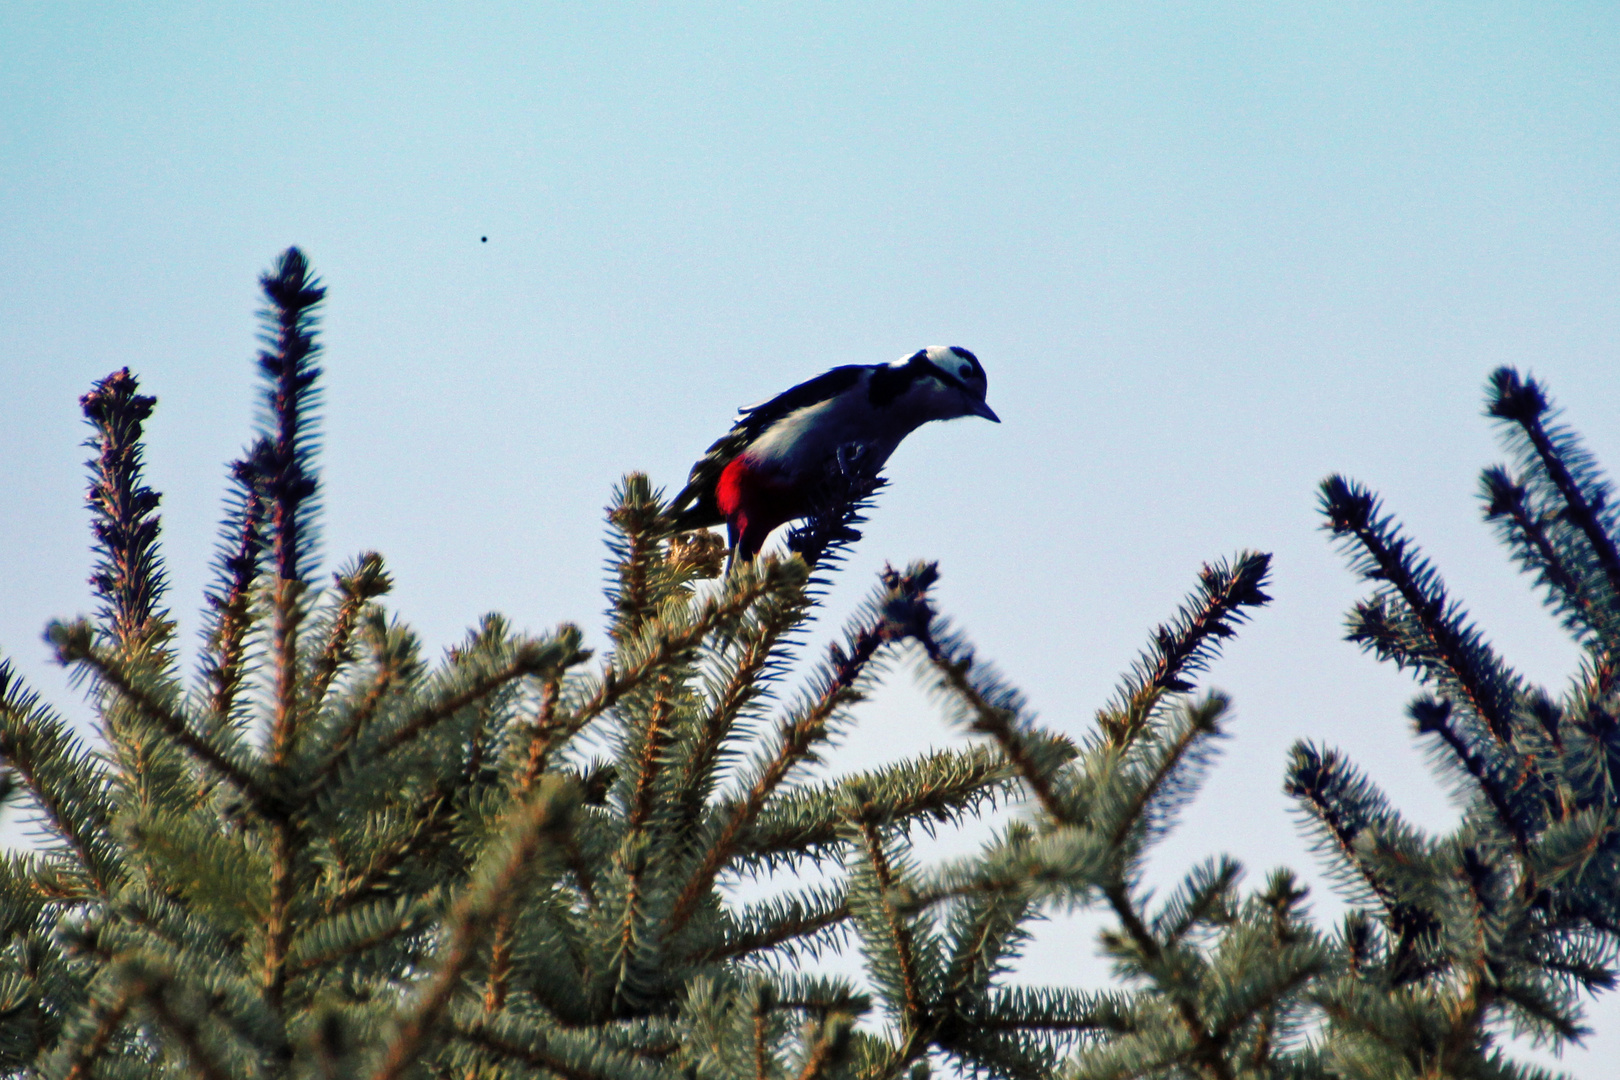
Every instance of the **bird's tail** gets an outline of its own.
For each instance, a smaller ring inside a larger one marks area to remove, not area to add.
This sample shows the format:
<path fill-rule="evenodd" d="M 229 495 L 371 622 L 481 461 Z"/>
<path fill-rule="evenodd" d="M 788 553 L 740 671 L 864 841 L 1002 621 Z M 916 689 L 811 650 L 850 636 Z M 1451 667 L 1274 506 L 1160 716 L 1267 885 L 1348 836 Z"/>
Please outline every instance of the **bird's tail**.
<path fill-rule="evenodd" d="M 725 519 L 711 498 L 683 508 L 672 504 L 670 521 L 672 532 L 683 532 L 714 527 L 725 523 Z"/>

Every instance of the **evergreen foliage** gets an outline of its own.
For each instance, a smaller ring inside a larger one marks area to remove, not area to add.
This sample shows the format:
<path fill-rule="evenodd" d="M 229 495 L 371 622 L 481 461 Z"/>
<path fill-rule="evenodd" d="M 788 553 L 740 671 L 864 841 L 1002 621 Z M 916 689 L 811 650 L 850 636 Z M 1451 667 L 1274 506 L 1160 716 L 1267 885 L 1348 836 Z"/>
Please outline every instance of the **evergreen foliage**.
<path fill-rule="evenodd" d="M 89 1077 L 404 1077 L 682 1080 L 925 1077 L 931 1068 L 1000 1077 L 1521 1076 L 1490 1043 L 1504 1018 L 1555 1041 L 1579 1034 L 1576 987 L 1607 988 L 1614 957 L 1614 648 L 1620 573 L 1604 484 L 1532 384 L 1499 374 L 1496 410 L 1527 446 L 1517 474 L 1487 473 L 1490 515 L 1594 659 L 1562 702 L 1530 689 L 1501 663 L 1369 494 L 1341 480 L 1325 488 L 1330 519 L 1383 589 L 1354 615 L 1353 636 L 1431 684 L 1412 712 L 1471 801 L 1454 837 L 1423 838 L 1338 754 L 1299 747 L 1288 779 L 1360 899 L 1338 934 L 1317 932 L 1296 879 L 1280 869 L 1251 891 L 1230 859 L 1202 863 L 1162 899 L 1144 885 L 1145 858 L 1195 792 L 1217 749 L 1229 703 L 1196 679 L 1266 595 L 1269 557 L 1249 552 L 1210 566 L 1079 740 L 1053 733 L 933 607 L 934 565 L 887 571 L 839 639 L 812 663 L 803 640 L 824 589 L 882 479 L 854 455 L 789 541 L 789 553 L 724 568 L 717 537 L 678 533 L 646 477 L 627 476 L 609 507 L 609 605 L 602 657 L 573 625 L 531 637 L 491 614 L 438 661 L 381 605 L 392 584 L 380 556 L 364 552 L 324 581 L 318 573 L 317 314 L 325 292 L 296 248 L 266 274 L 260 434 L 229 470 L 230 487 L 197 678 L 184 679 L 166 610 L 155 495 L 142 481 L 141 433 L 154 405 L 126 369 L 103 379 L 82 402 L 90 426 L 95 617 L 49 628 L 58 656 L 84 679 L 100 721 L 92 747 L 0 664 L 0 749 L 48 842 L 0 861 L 0 1066 L 10 1075 Z M 902 659 L 920 671 L 969 742 L 852 776 L 827 777 L 821 758 L 885 671 Z M 1016 985 L 1010 970 L 1038 918 L 1084 908 L 1101 910 L 1119 987 L 1101 991 Z M 1000 808 L 1011 811 L 979 853 L 942 865 L 920 864 L 912 837 Z M 864 960 L 865 983 L 816 971 L 816 957 L 852 945 Z"/>
<path fill-rule="evenodd" d="M 1287 784 L 1354 905 L 1334 941 L 1340 960 L 1312 992 L 1327 1031 L 1317 1063 L 1335 1076 L 1533 1077 L 1539 1071 L 1510 1062 L 1498 1044 L 1504 1030 L 1553 1046 L 1583 1035 L 1581 996 L 1613 988 L 1620 951 L 1620 731 L 1615 679 L 1620 672 L 1620 560 L 1610 486 L 1573 432 L 1559 422 L 1542 385 L 1505 367 L 1491 375 L 1486 411 L 1500 426 L 1514 462 L 1484 470 L 1480 493 L 1486 519 L 1587 655 L 1582 668 L 1560 697 L 1532 685 L 1500 658 L 1431 565 L 1367 489 L 1339 476 L 1323 481 L 1321 503 L 1329 531 L 1342 542 L 1357 573 L 1376 588 L 1348 617 L 1349 638 L 1382 659 L 1412 670 L 1426 689 L 1409 707 L 1409 716 L 1459 799 L 1462 820 L 1450 834 L 1433 838 L 1407 823 L 1371 781 L 1336 751 L 1301 742 L 1293 752 Z"/>

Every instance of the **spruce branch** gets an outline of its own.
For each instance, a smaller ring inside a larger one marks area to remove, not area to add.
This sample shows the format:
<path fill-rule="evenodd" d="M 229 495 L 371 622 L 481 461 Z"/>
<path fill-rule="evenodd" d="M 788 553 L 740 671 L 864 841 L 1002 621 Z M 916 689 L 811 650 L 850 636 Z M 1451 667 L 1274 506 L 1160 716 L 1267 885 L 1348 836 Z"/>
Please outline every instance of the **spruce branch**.
<path fill-rule="evenodd" d="M 607 517 L 613 532 L 607 544 L 613 557 L 616 582 L 608 591 L 612 620 L 609 630 L 609 638 L 619 644 L 635 639 L 678 581 L 660 545 L 668 524 L 657 493 L 644 473 L 632 473 L 625 476 L 616 489 Z"/>
<path fill-rule="evenodd" d="M 1127 942 L 1139 958 L 1143 972 L 1154 982 L 1159 992 L 1167 999 L 1191 1044 L 1189 1055 L 1194 1063 L 1213 1080 L 1235 1080 L 1235 1075 L 1227 1059 L 1223 1042 L 1210 1028 L 1193 988 L 1188 985 L 1181 968 L 1181 950 L 1176 947 L 1167 947 L 1155 936 L 1138 910 L 1127 883 L 1121 878 L 1106 884 L 1101 890 L 1116 918 Z"/>
<path fill-rule="evenodd" d="M 505 1006 L 512 969 L 513 919 L 511 910 L 501 912 L 497 920 L 491 945 L 489 968 L 483 1002 L 484 1013 L 489 1014 L 498 1013 Z"/>
<path fill-rule="evenodd" d="M 182 956 L 196 969 L 219 964 L 219 958 L 230 956 L 240 937 L 188 904 L 183 894 L 142 883 L 130 883 L 97 915 L 81 927 L 74 927 L 67 936 L 71 948 L 110 963 L 127 947 L 144 949 L 157 956 Z M 143 839 L 151 834 L 144 829 L 136 835 Z"/>
<path fill-rule="evenodd" d="M 519 679 L 526 677 L 551 678 L 586 659 L 590 653 L 580 648 L 581 634 L 577 627 L 565 624 L 551 638 L 534 641 L 520 641 L 501 663 L 476 671 L 458 685 L 450 685 L 440 695 L 405 718 L 367 749 L 367 759 L 381 758 L 393 753 L 459 712 L 481 702 Z"/>
<path fill-rule="evenodd" d="M 637 758 L 633 792 L 630 798 L 628 826 L 632 831 L 645 828 L 653 811 L 654 790 L 661 767 L 668 759 L 669 726 L 675 713 L 674 688 L 670 680 L 664 679 L 656 685 L 647 723 L 644 730 L 640 732 L 641 750 Z"/>
<path fill-rule="evenodd" d="M 1190 677 L 1205 672 L 1222 645 L 1249 616 L 1249 610 L 1269 603 L 1271 598 L 1263 589 L 1269 584 L 1270 554 L 1245 551 L 1228 561 L 1206 564 L 1200 569 L 1198 590 L 1185 601 L 1172 621 L 1155 628 L 1150 644 L 1133 667 L 1110 705 L 1098 714 L 1098 724 L 1109 738 L 1122 744 L 1133 740 L 1145 727 L 1152 710 L 1166 694 L 1184 694 L 1194 689 Z"/>
<path fill-rule="evenodd" d="M 757 990 L 753 1012 L 753 1063 L 755 1080 L 768 1080 L 769 1052 L 768 1040 L 769 1030 L 768 1022 L 772 1005 L 772 996 L 767 986 L 762 985 Z"/>
<path fill-rule="evenodd" d="M 847 634 L 847 648 L 831 644 L 819 692 L 780 724 L 777 751 L 763 764 L 743 799 L 731 808 L 716 840 L 710 845 L 700 865 L 681 892 L 669 919 L 674 930 L 684 927 L 726 863 L 734 856 L 738 839 L 757 818 L 766 803 L 796 765 L 807 759 L 816 744 L 826 738 L 829 724 L 837 711 L 859 699 L 858 683 L 881 647 L 915 633 L 920 621 L 915 608 L 926 607 L 926 589 L 938 575 L 933 565 L 920 565 L 904 575 L 890 569 L 885 572 L 883 591 L 858 625 Z"/>
<path fill-rule="evenodd" d="M 1568 518 L 1586 538 L 1609 586 L 1610 595 L 1620 600 L 1620 553 L 1612 533 L 1612 509 L 1608 504 L 1608 487 L 1596 474 L 1590 458 L 1573 433 L 1558 426 L 1548 427 L 1545 421 L 1555 415 L 1543 387 L 1534 379 L 1524 379 L 1512 367 L 1502 367 L 1493 372 L 1487 411 L 1490 416 L 1517 425 L 1534 450 L 1547 477 L 1564 501 Z"/>
<path fill-rule="evenodd" d="M 98 1010 L 95 1027 L 85 1040 L 69 1047 L 63 1057 L 67 1067 L 63 1075 L 64 1080 L 91 1080 L 99 1061 L 126 1020 L 135 1000 L 135 994 L 126 986 L 110 1004 Z"/>
<path fill-rule="evenodd" d="M 298 247 L 288 248 L 259 282 L 268 305 L 261 311 L 263 348 L 257 360 L 266 381 L 264 392 L 265 436 L 254 459 L 255 480 L 264 492 L 268 506 L 268 531 L 275 576 L 282 581 L 304 581 L 314 546 L 313 521 L 319 484 L 312 464 L 319 445 L 316 433 L 320 368 L 314 364 L 322 348 L 316 338 L 317 314 L 326 292 Z"/>
<path fill-rule="evenodd" d="M 668 727 L 675 711 L 674 686 L 669 678 L 660 678 L 653 688 L 652 701 L 648 707 L 646 723 L 638 734 L 641 746 L 634 759 L 634 787 L 628 799 L 625 840 L 620 848 L 618 861 L 623 874 L 623 901 L 614 959 L 617 975 L 614 982 L 614 1010 L 629 1006 L 641 990 L 637 959 L 646 926 L 648 884 L 644 878 L 649 868 L 648 852 L 655 838 L 649 834 L 648 823 L 653 812 L 654 786 L 667 758 Z M 581 858 L 576 877 L 588 899 L 597 895 L 591 875 Z"/>
<path fill-rule="evenodd" d="M 365 898 L 393 872 L 428 845 L 430 839 L 440 834 L 447 826 L 454 809 L 450 800 L 442 793 L 437 792 L 419 804 L 407 821 L 407 827 L 401 828 L 371 844 L 371 853 L 364 867 L 341 880 L 326 902 L 326 910 L 331 913 L 339 912 Z"/>
<path fill-rule="evenodd" d="M 1403 862 L 1416 862 L 1418 854 L 1411 838 L 1381 792 L 1336 752 L 1302 742 L 1294 744 L 1284 791 L 1298 800 L 1305 817 L 1317 828 L 1320 839 L 1317 849 L 1332 859 L 1330 870 L 1341 885 L 1360 884 L 1348 897 L 1358 904 L 1374 897 L 1383 908 L 1386 922 L 1396 939 L 1397 952 L 1392 970 L 1397 984 L 1418 978 L 1429 971 L 1429 962 L 1423 955 L 1442 927 L 1434 912 L 1402 895 L 1386 870 L 1376 859 L 1379 850 L 1393 850 Z"/>
<path fill-rule="evenodd" d="M 995 976 L 1004 970 L 1007 957 L 1028 934 L 1021 927 L 1033 907 L 1025 890 L 999 890 L 975 897 L 970 902 L 958 905 L 951 929 L 954 945 L 944 981 L 943 1003 L 946 1010 L 959 1016 L 971 1011 L 975 1002 L 983 997 Z"/>
<path fill-rule="evenodd" d="M 126 367 L 101 379 L 79 400 L 85 417 L 96 431 L 86 445 L 96 452 L 88 464 L 92 475 L 88 497 L 98 562 L 91 580 L 102 606 L 99 615 L 106 634 L 123 649 L 133 653 L 157 644 L 168 636 L 165 614 L 157 608 L 167 587 L 157 546 L 160 518 L 154 513 L 162 497 L 142 482 L 142 423 L 150 417 L 157 398 L 138 394 L 138 381 Z"/>
<path fill-rule="evenodd" d="M 1521 1024 L 1530 1029 L 1544 1033 L 1561 1042 L 1578 1042 L 1593 1033 L 1592 1029 L 1572 1019 L 1568 1002 L 1563 999 L 1565 995 L 1549 994 L 1545 988 L 1529 981 L 1509 978 L 1497 980 L 1487 997 L 1491 1005 L 1512 1009 Z"/>
<path fill-rule="evenodd" d="M 375 552 L 364 552 L 349 566 L 332 575 L 342 599 L 334 615 L 319 657 L 310 674 L 309 700 L 312 707 L 318 706 L 325 696 L 342 665 L 353 659 L 350 643 L 363 608 L 369 602 L 390 592 L 393 581 L 385 571 L 382 556 Z"/>
<path fill-rule="evenodd" d="M 244 766 L 233 762 L 225 749 L 215 745 L 216 735 L 203 734 L 195 729 L 192 723 L 169 703 L 157 697 L 145 686 L 135 681 L 125 664 L 95 644 L 89 625 L 81 620 L 72 624 L 52 623 L 45 635 L 56 651 L 58 662 L 66 666 L 79 666 L 119 693 L 144 717 L 152 721 L 199 763 L 228 783 L 262 813 L 276 805 L 256 779 Z"/>
<path fill-rule="evenodd" d="M 939 750 L 918 759 L 879 768 L 831 783 L 802 786 L 775 797 L 737 841 L 739 855 L 768 860 L 822 852 L 838 843 L 842 817 L 838 807 L 840 793 L 854 783 L 860 785 L 892 825 L 902 826 L 916 819 L 926 824 L 954 822 L 1019 790 L 1019 776 L 1003 756 L 988 747 L 977 746 L 964 750 Z"/>
<path fill-rule="evenodd" d="M 325 743 L 322 756 L 310 779 L 310 791 L 319 794 L 335 781 L 337 771 L 348 761 L 350 751 L 378 714 L 386 698 L 409 680 L 410 675 L 418 666 L 396 634 L 391 634 L 379 616 L 367 630 L 375 655 L 375 670 L 359 701 L 353 705 L 343 722 Z"/>
<path fill-rule="evenodd" d="M 1334 474 L 1322 482 L 1320 503 L 1327 529 L 1358 553 L 1354 567 L 1365 581 L 1386 582 L 1410 614 L 1422 638 L 1422 651 L 1409 650 L 1394 632 L 1384 629 L 1377 607 L 1360 606 L 1350 639 L 1402 663 L 1414 663 L 1426 678 L 1453 685 L 1506 751 L 1512 748 L 1512 714 L 1518 679 L 1505 669 L 1476 627 L 1468 624 L 1459 605 L 1450 600 L 1436 571 L 1381 509 L 1378 498 L 1359 485 Z"/>
<path fill-rule="evenodd" d="M 451 1036 L 464 1043 L 533 1069 L 568 1080 L 668 1080 L 664 1072 L 628 1053 L 616 1048 L 595 1045 L 571 1031 L 544 1029 L 534 1023 L 522 1023 L 507 1013 L 466 1019 L 452 1017 L 447 1023 Z"/>
<path fill-rule="evenodd" d="M 109 829 L 114 812 L 105 775 L 96 765 L 94 757 L 53 712 L 41 704 L 37 694 L 27 688 L 7 661 L 0 661 L 0 759 L 16 770 L 52 828 L 70 846 L 98 893 L 106 896 L 123 875 L 119 850 Z"/>
<path fill-rule="evenodd" d="M 1230 922 L 1234 915 L 1231 909 L 1237 884 L 1242 875 L 1241 865 L 1224 856 L 1216 860 L 1211 860 L 1195 868 L 1152 920 L 1150 926 L 1154 936 L 1170 945 L 1179 945 L 1203 926 L 1215 922 Z"/>
<path fill-rule="evenodd" d="M 1604 959 L 1594 959 L 1587 956 L 1563 954 L 1552 950 L 1537 958 L 1540 965 L 1568 980 L 1569 984 L 1594 995 L 1601 991 L 1613 990 L 1620 983 L 1612 966 L 1614 949 L 1612 947 L 1599 954 Z"/>
<path fill-rule="evenodd" d="M 389 1043 L 371 1080 L 398 1080 L 417 1059 L 417 1055 L 442 1021 L 451 997 L 473 959 L 480 942 L 512 899 L 525 877 L 534 872 L 534 862 L 551 837 L 566 829 L 579 793 L 562 778 L 547 778 L 515 809 L 498 846 L 447 915 L 445 945 L 436 971 L 426 982 Z"/>
<path fill-rule="evenodd" d="M 911 887 L 907 907 L 919 911 L 944 901 L 962 901 L 969 905 L 991 902 L 1042 903 L 1073 907 L 1101 880 L 1113 854 L 1093 830 L 1064 825 L 1033 830 L 1026 824 L 1015 823 L 1000 838 L 986 845 L 975 858 L 956 864 L 948 864 L 925 875 Z"/>
<path fill-rule="evenodd" d="M 320 369 L 313 363 L 321 348 L 316 338 L 317 310 L 326 295 L 299 249 L 290 247 L 259 281 L 268 305 L 261 311 L 262 329 L 258 363 L 264 378 L 264 432 L 251 457 L 252 482 L 262 494 L 267 514 L 265 528 L 273 570 L 270 600 L 272 614 L 271 645 L 275 703 L 270 732 L 270 761 L 279 769 L 294 755 L 305 717 L 299 699 L 298 638 L 308 590 L 308 564 L 314 560 L 318 483 L 313 461 L 319 444 L 316 432 Z"/>
<path fill-rule="evenodd" d="M 526 791 L 532 787 L 545 770 L 558 728 L 556 717 L 562 681 L 557 675 L 543 680 L 540 702 L 530 733 L 525 764 L 519 778 L 519 790 Z"/>
<path fill-rule="evenodd" d="M 584 699 L 559 712 L 551 746 L 566 741 L 624 698 L 670 667 L 686 661 L 710 634 L 739 617 L 763 596 L 794 587 L 803 580 L 803 565 L 766 558 L 757 562 L 758 573 L 747 577 L 737 573 L 727 580 L 726 592 L 703 602 L 686 623 L 643 631 L 643 647 L 635 651 L 621 670 L 609 662 Z"/>
<path fill-rule="evenodd" d="M 688 961 L 694 965 L 704 965 L 730 959 L 752 956 L 777 949 L 789 943 L 820 934 L 850 919 L 852 912 L 847 896 L 840 892 L 820 905 L 807 905 L 791 901 L 786 910 L 770 911 L 772 917 L 756 925 L 728 935 L 723 939 L 693 954 Z M 740 922 L 747 924 L 754 921 L 745 917 Z"/>
<path fill-rule="evenodd" d="M 1292 1023 L 1287 1009 L 1298 993 L 1326 972 L 1327 955 L 1296 920 L 1293 912 L 1304 895 L 1286 874 L 1274 875 L 1265 893 L 1236 910 L 1233 894 L 1236 866 L 1209 863 L 1195 871 L 1155 919 L 1146 920 L 1128 879 L 1117 871 L 1101 888 L 1121 928 L 1104 936 L 1116 958 L 1150 982 L 1174 1018 L 1177 1035 L 1159 1051 L 1162 1061 L 1181 1060 L 1199 1074 L 1215 1078 L 1234 1077 L 1242 1073 L 1242 1039 L 1252 1040 L 1247 1054 L 1256 1064 L 1269 1062 L 1279 1023 Z M 1194 929 L 1218 933 L 1218 945 L 1211 957 L 1189 940 Z M 1259 949 L 1269 955 L 1270 963 L 1258 962 Z"/>
<path fill-rule="evenodd" d="M 1522 567 L 1536 574 L 1548 592 L 1549 600 L 1565 613 L 1565 628 L 1582 631 L 1585 636 L 1602 638 L 1607 619 L 1598 602 L 1581 580 L 1562 545 L 1554 539 L 1548 514 L 1535 512 L 1530 505 L 1528 490 L 1499 466 L 1485 469 L 1481 481 L 1481 498 L 1485 505 L 1485 519 L 1498 522 L 1498 533 L 1509 545 Z"/>
<path fill-rule="evenodd" d="M 815 1040 L 810 1046 L 796 1080 L 819 1080 L 844 1060 L 849 1053 L 853 1034 L 853 1018 L 844 1013 L 832 1013 L 821 1021 L 816 1032 Z"/>
<path fill-rule="evenodd" d="M 563 838 L 563 851 L 567 868 L 574 878 L 576 884 L 588 907 L 593 909 L 599 906 L 595 872 L 572 835 Z"/>
<path fill-rule="evenodd" d="M 1512 778 L 1501 777 L 1495 764 L 1479 752 L 1478 748 L 1459 731 L 1453 721 L 1451 701 L 1423 694 L 1408 705 L 1408 712 L 1419 735 L 1435 735 L 1449 751 L 1453 759 L 1467 771 L 1489 803 L 1502 826 L 1513 839 L 1521 856 L 1527 855 L 1531 835 L 1538 825 L 1526 800 L 1513 798 L 1518 794 Z"/>
<path fill-rule="evenodd" d="M 971 730 L 991 736 L 1047 815 L 1057 822 L 1069 822 L 1071 815 L 1059 793 L 1056 770 L 1073 756 L 1075 749 L 1064 741 L 1045 737 L 1046 733 L 1036 730 L 1022 718 L 1022 700 L 1003 691 L 994 681 L 973 674 L 975 658 L 970 650 L 939 639 L 930 631 L 920 639 L 929 660 L 939 674 L 941 686 L 963 703 L 969 717 Z"/>
<path fill-rule="evenodd" d="M 1264 889 L 1247 899 L 1235 913 L 1215 951 L 1210 973 L 1227 981 L 1215 1003 L 1217 1036 L 1235 1049 L 1245 1037 L 1251 1039 L 1250 1060 L 1257 1069 L 1271 1062 L 1276 1045 L 1295 1031 L 1303 1010 L 1298 993 L 1325 976 L 1336 974 L 1331 953 L 1305 919 L 1304 903 L 1310 893 L 1289 870 L 1277 869 L 1269 875 Z M 1256 950 L 1267 950 L 1272 962 L 1264 965 L 1252 961 Z"/>
<path fill-rule="evenodd" d="M 194 1014 L 199 1008 L 178 1009 L 171 998 L 177 988 L 175 976 L 136 960 L 125 961 L 122 980 L 132 1000 L 139 1003 L 156 1021 L 176 1039 L 184 1053 L 192 1076 L 202 1080 L 230 1080 L 230 1074 L 203 1041 L 202 1025 Z"/>
<path fill-rule="evenodd" d="M 1139 1030 L 1140 1022 L 1127 998 L 1117 993 L 1091 994 L 1077 991 L 1042 988 L 993 988 L 971 1018 L 973 1024 L 992 1031 L 1048 1031 L 1060 1033 L 1110 1032 L 1123 1034 Z"/>
<path fill-rule="evenodd" d="M 1211 692 L 1198 702 L 1188 703 L 1180 710 L 1167 740 L 1153 748 L 1149 756 L 1150 766 L 1118 813 L 1109 842 L 1112 848 L 1125 849 L 1132 833 L 1141 830 L 1161 831 L 1179 803 L 1196 788 L 1195 778 L 1185 774 L 1199 772 L 1207 760 L 1203 750 L 1220 734 L 1219 721 L 1229 709 L 1229 699 L 1223 694 Z"/>
<path fill-rule="evenodd" d="M 649 890 L 646 878 L 649 858 L 649 839 L 643 832 L 631 832 L 617 855 L 623 878 L 616 928 L 611 932 L 612 1010 L 615 1014 L 629 1011 L 645 1003 L 647 967 L 643 946 L 649 929 Z"/>
<path fill-rule="evenodd" d="M 871 876 L 869 883 L 856 878 L 856 890 L 861 894 L 857 912 L 871 973 L 889 1001 L 899 1027 L 900 1043 L 890 1048 L 880 1075 L 893 1075 L 925 1053 L 939 1029 L 940 1017 L 932 999 L 936 972 L 924 970 L 933 967 L 935 944 L 925 930 L 920 941 L 915 922 L 918 910 L 891 856 L 879 828 L 880 822 L 857 787 L 846 797 L 847 817 L 860 854 L 861 869 Z"/>
<path fill-rule="evenodd" d="M 286 766 L 298 749 L 306 710 L 301 707 L 299 691 L 303 681 L 299 663 L 299 633 L 306 614 L 306 584 L 298 579 L 277 578 L 271 586 L 270 603 L 274 614 L 271 645 L 275 685 L 275 697 L 270 736 L 270 765 L 278 771 Z"/>
<path fill-rule="evenodd" d="M 269 829 L 270 853 L 269 905 L 264 936 L 264 969 L 263 980 L 266 1002 L 273 1011 L 281 1012 L 289 975 L 288 960 L 294 932 L 292 913 L 295 886 L 294 873 L 295 846 L 301 846 L 290 821 L 279 815 L 271 820 Z"/>
<path fill-rule="evenodd" d="M 684 761 L 679 782 L 682 825 L 688 829 L 696 827 L 702 818 L 727 739 L 750 705 L 769 693 L 773 662 L 786 635 L 802 623 L 810 608 L 797 597 L 779 599 L 775 596 L 764 599 L 750 611 L 741 633 L 742 647 L 725 682 L 709 695 L 710 701 L 695 738 L 682 747 Z"/>
<path fill-rule="evenodd" d="M 846 982 L 821 976 L 786 972 L 770 992 L 772 1009 L 800 1011 L 822 1019 L 836 1012 L 855 1017 L 864 1015 L 872 1009 L 870 995 L 855 990 Z M 770 984 L 761 984 L 762 990 L 770 988 Z"/>
<path fill-rule="evenodd" d="M 343 960 L 360 955 L 423 928 L 434 913 L 430 899 L 399 898 L 382 900 L 362 908 L 352 908 L 298 930 L 289 948 L 286 973 L 289 980 L 331 968 Z"/>
<path fill-rule="evenodd" d="M 209 609 L 202 668 L 203 680 L 211 687 L 209 697 L 212 716 L 221 724 L 230 717 L 245 674 L 247 636 L 252 624 L 252 588 L 259 575 L 259 562 L 264 546 L 265 505 L 254 479 L 253 453 L 230 465 L 232 506 L 223 525 L 219 549 L 216 555 L 217 584 L 204 595 Z"/>

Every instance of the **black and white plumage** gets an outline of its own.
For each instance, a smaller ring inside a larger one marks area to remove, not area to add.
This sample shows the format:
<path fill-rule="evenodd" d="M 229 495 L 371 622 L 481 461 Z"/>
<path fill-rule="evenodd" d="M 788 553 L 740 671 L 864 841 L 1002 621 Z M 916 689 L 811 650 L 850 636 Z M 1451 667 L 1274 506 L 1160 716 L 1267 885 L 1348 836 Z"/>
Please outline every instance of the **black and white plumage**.
<path fill-rule="evenodd" d="M 773 529 L 810 511 L 813 496 L 850 455 L 858 455 L 866 468 L 879 469 L 907 435 L 926 422 L 974 415 L 999 423 L 999 419 L 985 402 L 987 383 L 984 371 L 975 355 L 964 348 L 935 346 L 886 365 L 848 365 L 836 367 L 761 404 L 741 409 L 732 430 L 712 445 L 692 469 L 687 484 L 672 502 L 675 528 L 687 530 L 727 524 L 735 557 L 753 558 Z"/>

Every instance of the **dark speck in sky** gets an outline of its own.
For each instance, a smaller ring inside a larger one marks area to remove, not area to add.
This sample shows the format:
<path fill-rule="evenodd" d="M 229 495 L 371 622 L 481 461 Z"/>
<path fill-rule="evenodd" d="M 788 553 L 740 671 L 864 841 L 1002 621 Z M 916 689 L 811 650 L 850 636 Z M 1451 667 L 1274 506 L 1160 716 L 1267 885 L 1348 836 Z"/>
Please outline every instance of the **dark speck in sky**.
<path fill-rule="evenodd" d="M 485 236 L 481 236 L 481 242 L 487 243 L 489 237 Z"/>

